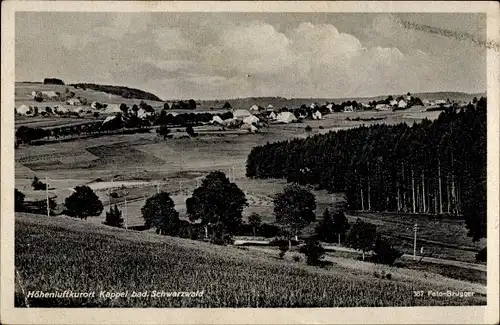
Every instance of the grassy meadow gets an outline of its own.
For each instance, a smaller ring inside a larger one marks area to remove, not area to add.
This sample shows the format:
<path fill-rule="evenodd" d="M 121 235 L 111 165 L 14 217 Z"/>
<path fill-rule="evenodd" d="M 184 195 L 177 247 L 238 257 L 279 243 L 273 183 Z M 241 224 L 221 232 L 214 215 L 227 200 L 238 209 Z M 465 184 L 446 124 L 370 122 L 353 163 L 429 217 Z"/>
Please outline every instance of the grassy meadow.
<path fill-rule="evenodd" d="M 484 305 L 486 301 L 484 294 L 476 293 L 474 297 L 464 298 L 433 297 L 427 295 L 427 290 L 442 291 L 464 289 L 453 281 L 440 285 L 426 278 L 393 277 L 389 280 L 375 277 L 372 268 L 359 267 L 354 273 L 348 266 L 333 262 L 323 268 L 309 267 L 305 263 L 279 259 L 267 253 L 233 247 L 224 247 L 148 233 L 120 230 L 63 217 L 48 218 L 29 214 L 16 214 L 15 265 L 20 275 L 17 279 L 25 291 L 63 291 L 69 288 L 79 291 L 97 291 L 96 298 L 66 299 L 27 299 L 31 307 L 57 306 L 64 307 L 253 307 L 343 307 L 410 306 Z M 204 290 L 203 297 L 175 298 L 130 298 L 107 299 L 97 296 L 100 290 L 113 291 L 191 291 Z M 16 301 L 19 306 L 23 305 L 22 289 L 17 288 Z M 416 290 L 425 290 L 424 297 L 415 297 Z"/>

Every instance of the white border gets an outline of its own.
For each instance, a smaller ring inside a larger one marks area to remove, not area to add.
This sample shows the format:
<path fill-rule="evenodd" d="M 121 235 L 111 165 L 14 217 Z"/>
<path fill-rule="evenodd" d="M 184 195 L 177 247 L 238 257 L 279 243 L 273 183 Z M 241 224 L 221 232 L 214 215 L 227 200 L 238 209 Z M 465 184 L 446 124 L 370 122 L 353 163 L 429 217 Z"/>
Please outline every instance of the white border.
<path fill-rule="evenodd" d="M 499 173 L 499 109 L 499 70 L 499 53 L 492 50 L 487 51 L 488 74 L 488 184 L 488 254 L 487 279 L 488 306 L 480 307 L 339 308 L 289 309 L 81 309 L 12 309 L 14 296 L 13 245 L 14 226 L 13 209 L 14 166 L 13 135 L 14 118 L 10 108 L 14 106 L 14 37 L 14 16 L 16 11 L 66 11 L 77 12 L 88 11 L 151 12 L 156 11 L 195 12 L 221 11 L 228 12 L 433 12 L 437 13 L 452 12 L 484 12 L 488 14 L 487 25 L 488 40 L 499 42 L 499 4 L 494 2 L 286 2 L 117 2 L 63 1 L 3 1 L 2 6 L 2 49 L 1 130 L 2 163 L 1 168 L 1 253 L 2 259 L 1 276 L 0 324 L 68 324 L 72 323 L 87 324 L 127 324 L 131 323 L 150 324 L 164 323 L 169 324 L 208 324 L 231 323 L 245 324 L 268 323 L 280 324 L 301 323 L 335 323 L 352 324 L 367 323 L 380 324 L 385 323 L 460 324 L 499 323 L 498 261 L 499 257 Z"/>

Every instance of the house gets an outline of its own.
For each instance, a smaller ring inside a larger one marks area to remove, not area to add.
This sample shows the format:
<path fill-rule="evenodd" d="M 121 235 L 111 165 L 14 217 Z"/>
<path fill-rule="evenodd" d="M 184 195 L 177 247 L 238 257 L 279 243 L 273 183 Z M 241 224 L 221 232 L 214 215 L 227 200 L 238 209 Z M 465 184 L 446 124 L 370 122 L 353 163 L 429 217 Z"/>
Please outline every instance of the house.
<path fill-rule="evenodd" d="M 330 103 L 326 105 L 326 108 L 331 112 L 329 113 L 333 113 L 333 105 L 334 104 Z"/>
<path fill-rule="evenodd" d="M 243 119 L 243 123 L 246 124 L 250 125 L 254 123 L 258 123 L 260 120 L 259 118 L 254 115 L 249 115 L 251 116 L 246 117 Z"/>
<path fill-rule="evenodd" d="M 271 104 L 270 104 L 265 108 L 269 111 L 270 110 L 274 110 L 274 106 Z"/>
<path fill-rule="evenodd" d="M 91 103 L 91 108 L 93 109 L 97 109 L 102 108 L 102 104 L 98 103 L 100 102 L 95 101 Z"/>
<path fill-rule="evenodd" d="M 256 126 L 249 124 L 251 125 L 247 124 L 243 124 L 240 129 L 247 130 L 251 133 L 255 133 L 259 131 L 259 130 Z"/>
<path fill-rule="evenodd" d="M 231 119 L 226 119 L 222 121 L 222 125 L 223 125 L 227 127 L 237 127 L 240 123 L 240 121 L 238 119 L 234 118 L 229 118 Z"/>
<path fill-rule="evenodd" d="M 75 105 L 73 106 L 80 105 L 81 105 L 81 103 L 79 99 L 73 98 L 71 98 L 67 100 L 66 103 L 66 104 L 71 105 Z"/>
<path fill-rule="evenodd" d="M 398 105 L 398 101 L 397 101 L 393 99 L 393 100 L 390 101 L 390 105 L 393 106 L 397 106 Z"/>
<path fill-rule="evenodd" d="M 446 104 L 446 101 L 444 100 L 436 100 L 435 103 L 435 105 L 442 105 Z"/>
<path fill-rule="evenodd" d="M 153 113 L 152 112 L 148 112 L 146 111 L 142 108 L 140 108 L 137 112 L 137 117 L 142 119 L 152 116 Z"/>
<path fill-rule="evenodd" d="M 308 107 L 312 109 L 316 108 L 316 104 L 314 103 L 310 103 L 312 104 Z"/>
<path fill-rule="evenodd" d="M 16 108 L 15 109 L 16 113 L 19 115 L 30 115 L 33 110 L 31 108 L 24 104 L 23 104 Z"/>
<path fill-rule="evenodd" d="M 345 106 L 344 108 L 344 112 L 352 112 L 354 111 L 352 105 L 350 106 Z"/>
<path fill-rule="evenodd" d="M 220 116 L 213 116 L 212 120 L 209 122 L 212 124 L 223 124 L 223 121 Z"/>
<path fill-rule="evenodd" d="M 49 98 L 50 99 L 58 99 L 59 97 L 59 95 L 54 91 L 42 91 L 42 95 L 45 97 Z"/>
<path fill-rule="evenodd" d="M 120 108 L 118 104 L 108 104 L 106 108 L 104 109 L 104 113 L 107 114 L 112 114 L 121 112 Z"/>
<path fill-rule="evenodd" d="M 111 116 L 105 117 L 107 118 L 103 121 L 101 125 L 103 125 L 115 119 L 116 117 L 116 115 Z"/>
<path fill-rule="evenodd" d="M 407 108 L 407 102 L 403 99 L 399 101 L 398 104 L 398 108 Z"/>
<path fill-rule="evenodd" d="M 252 111 L 259 111 L 260 109 L 258 105 L 255 104 L 251 106 L 249 110 Z"/>
<path fill-rule="evenodd" d="M 411 101 L 411 97 L 409 94 L 406 98 L 406 99 L 408 102 Z"/>
<path fill-rule="evenodd" d="M 242 119 L 251 115 L 252 115 L 248 110 L 244 109 L 237 109 L 233 111 L 233 117 L 237 119 Z"/>
<path fill-rule="evenodd" d="M 390 110 L 390 106 L 386 104 L 377 104 L 375 108 L 378 111 L 385 111 Z"/>
<path fill-rule="evenodd" d="M 278 117 L 277 116 L 275 112 L 271 112 L 268 117 L 270 119 L 274 120 Z"/>
<path fill-rule="evenodd" d="M 431 102 L 427 99 L 425 99 L 421 102 L 426 106 L 432 105 L 431 104 Z"/>
<path fill-rule="evenodd" d="M 278 114 L 277 119 L 278 122 L 287 124 L 289 123 L 296 122 L 297 120 L 297 119 L 293 113 L 289 112 L 282 112 Z"/>
<path fill-rule="evenodd" d="M 316 120 L 320 120 L 322 119 L 322 115 L 320 111 L 319 110 L 315 111 L 312 115 L 313 119 Z"/>
<path fill-rule="evenodd" d="M 364 103 L 361 104 L 364 109 L 368 109 L 372 107 L 368 104 Z"/>

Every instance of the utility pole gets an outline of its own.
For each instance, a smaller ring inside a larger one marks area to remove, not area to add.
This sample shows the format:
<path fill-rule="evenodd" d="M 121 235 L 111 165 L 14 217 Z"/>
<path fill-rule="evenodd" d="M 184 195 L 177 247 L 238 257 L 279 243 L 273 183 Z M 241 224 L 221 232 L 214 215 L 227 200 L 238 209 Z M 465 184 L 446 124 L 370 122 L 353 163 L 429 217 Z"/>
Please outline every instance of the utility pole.
<path fill-rule="evenodd" d="M 182 190 L 182 181 L 179 181 L 179 194 Z"/>
<path fill-rule="evenodd" d="M 415 261 L 416 259 L 416 254 L 417 238 L 417 234 L 418 224 L 415 224 L 413 228 L 414 228 L 414 250 L 413 255 Z"/>
<path fill-rule="evenodd" d="M 235 179 L 235 168 L 236 167 L 232 166 L 233 181 L 234 183 Z"/>
<path fill-rule="evenodd" d="M 47 217 L 51 216 L 50 215 L 49 198 L 48 189 L 49 185 L 48 182 L 48 178 L 47 176 L 45 180 L 46 182 L 46 199 L 47 213 Z"/>
<path fill-rule="evenodd" d="M 156 187 L 156 192 L 158 195 L 160 191 L 159 190 L 159 186 L 157 182 Z"/>
<path fill-rule="evenodd" d="M 128 229 L 128 221 L 127 206 L 127 199 L 125 198 L 124 202 L 124 206 L 125 222 L 125 227 L 127 231 Z"/>

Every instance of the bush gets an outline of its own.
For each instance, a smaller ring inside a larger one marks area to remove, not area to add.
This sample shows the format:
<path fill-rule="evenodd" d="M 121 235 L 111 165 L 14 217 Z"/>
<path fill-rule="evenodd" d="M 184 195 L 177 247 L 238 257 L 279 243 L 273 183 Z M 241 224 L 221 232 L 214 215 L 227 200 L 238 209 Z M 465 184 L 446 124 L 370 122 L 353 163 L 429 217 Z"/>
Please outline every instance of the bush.
<path fill-rule="evenodd" d="M 32 186 L 34 190 L 46 190 L 47 184 L 44 183 L 39 180 L 35 174 L 32 184 Z"/>
<path fill-rule="evenodd" d="M 75 187 L 75 192 L 65 199 L 65 205 L 69 214 L 78 217 L 82 219 L 86 219 L 90 216 L 98 216 L 102 213 L 103 209 L 102 203 L 94 192 L 91 188 L 85 185 Z"/>
<path fill-rule="evenodd" d="M 194 130 L 192 126 L 188 126 L 186 129 L 186 132 L 189 136 L 194 137 L 198 134 L 194 131 Z"/>
<path fill-rule="evenodd" d="M 312 127 L 308 125 L 305 127 L 305 131 L 307 132 L 311 132 L 312 131 Z"/>
<path fill-rule="evenodd" d="M 481 262 L 486 262 L 487 258 L 487 251 L 485 246 L 484 248 L 479 251 L 476 255 L 476 261 Z"/>
<path fill-rule="evenodd" d="M 24 209 L 24 205 L 25 195 L 20 191 L 16 189 L 15 190 L 15 211 L 21 211 Z"/>
<path fill-rule="evenodd" d="M 323 257 L 325 250 L 318 241 L 313 239 L 309 239 L 305 245 L 301 247 L 300 246 L 299 252 L 304 254 L 305 255 L 307 260 L 306 260 L 308 265 L 317 265 Z"/>
<path fill-rule="evenodd" d="M 375 255 L 372 260 L 376 263 L 391 265 L 395 262 L 395 260 L 403 255 L 403 253 L 394 248 L 386 241 L 382 239 L 378 236 L 375 244 L 374 251 Z"/>
<path fill-rule="evenodd" d="M 295 255 L 294 254 L 293 259 L 295 262 L 300 262 L 301 261 L 301 257 L 297 255 Z"/>
<path fill-rule="evenodd" d="M 391 273 L 387 273 L 386 275 L 386 279 L 391 280 L 392 278 L 392 277 Z"/>
<path fill-rule="evenodd" d="M 122 217 L 122 213 L 118 208 L 116 204 L 115 204 L 114 208 L 110 208 L 110 212 L 106 212 L 106 217 L 105 224 L 110 226 L 117 227 L 122 227 L 124 220 Z"/>
<path fill-rule="evenodd" d="M 285 255 L 285 254 L 289 249 L 289 245 L 288 241 L 282 240 L 279 245 L 279 249 L 280 251 L 279 256 L 282 260 Z"/>

